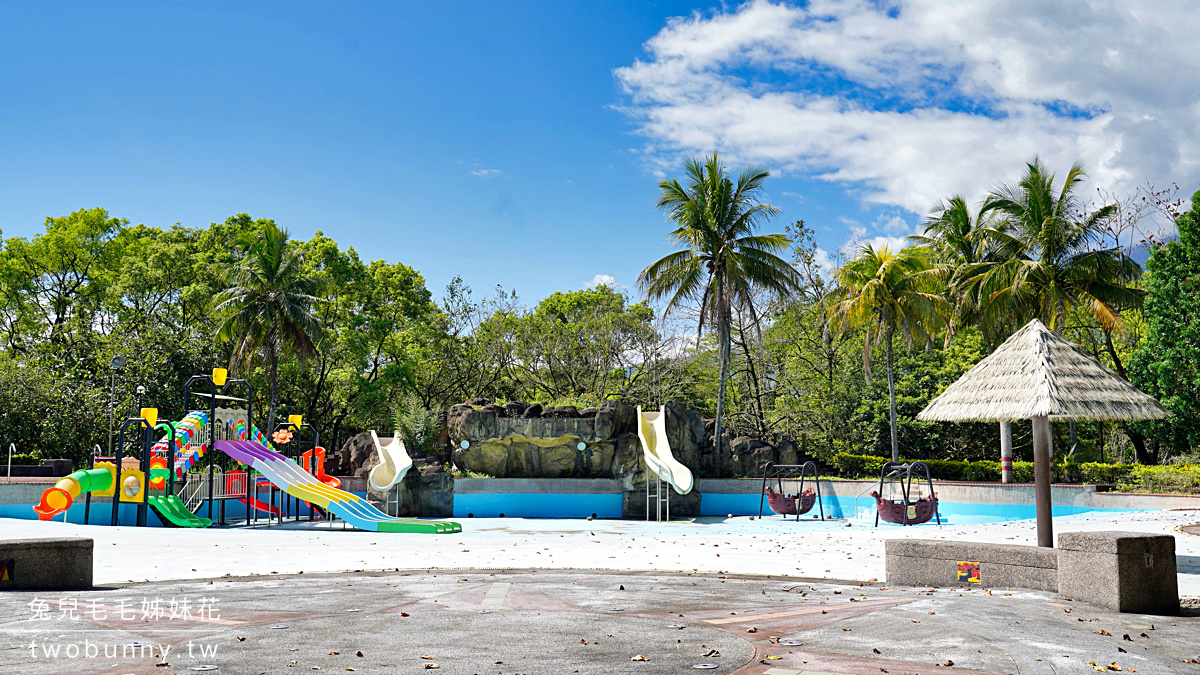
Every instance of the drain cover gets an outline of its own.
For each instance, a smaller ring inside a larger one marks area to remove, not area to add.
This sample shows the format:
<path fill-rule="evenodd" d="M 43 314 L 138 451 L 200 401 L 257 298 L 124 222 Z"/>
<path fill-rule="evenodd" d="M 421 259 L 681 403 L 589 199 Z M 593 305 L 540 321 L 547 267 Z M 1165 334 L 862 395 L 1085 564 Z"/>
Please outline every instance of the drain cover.
<path fill-rule="evenodd" d="M 803 643 L 799 641 L 793 640 L 779 640 L 776 644 L 784 646 L 801 646 Z"/>
<path fill-rule="evenodd" d="M 347 609 L 346 612 L 360 612 L 365 611 L 362 609 Z"/>
<path fill-rule="evenodd" d="M 480 609 L 482 610 L 477 610 L 476 614 L 477 613 L 482 614 L 490 614 L 494 612 L 492 610 L 484 609 Z"/>
<path fill-rule="evenodd" d="M 620 612 L 625 611 L 625 608 L 619 607 L 611 607 L 606 609 L 608 610 L 606 611 L 615 612 Z"/>
<path fill-rule="evenodd" d="M 215 665 L 198 665 L 190 668 L 190 670 L 195 671 L 213 671 L 218 670 L 219 667 Z"/>
<path fill-rule="evenodd" d="M 717 669 L 719 665 L 710 663 L 703 663 L 701 664 L 696 664 L 691 667 L 694 669 Z"/>
<path fill-rule="evenodd" d="M 278 624 L 276 625 L 272 625 L 268 627 L 271 629 L 278 629 L 280 630 L 289 628 L 289 625 L 283 624 Z"/>

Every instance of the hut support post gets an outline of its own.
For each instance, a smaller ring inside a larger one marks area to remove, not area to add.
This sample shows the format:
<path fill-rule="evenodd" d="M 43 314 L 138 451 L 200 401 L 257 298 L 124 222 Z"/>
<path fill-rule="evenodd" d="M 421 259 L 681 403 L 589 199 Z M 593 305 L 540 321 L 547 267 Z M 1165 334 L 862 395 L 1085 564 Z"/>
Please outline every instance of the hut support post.
<path fill-rule="evenodd" d="M 1012 433 L 1012 429 L 1011 422 L 1007 421 L 1002 421 L 1000 425 L 1001 459 L 1002 479 L 1002 483 L 1013 483 Z"/>
<path fill-rule="evenodd" d="M 1034 416 L 1032 420 L 1034 458 L 1035 468 L 1035 498 L 1038 547 L 1053 547 L 1052 505 L 1051 494 L 1050 425 L 1048 416 Z"/>

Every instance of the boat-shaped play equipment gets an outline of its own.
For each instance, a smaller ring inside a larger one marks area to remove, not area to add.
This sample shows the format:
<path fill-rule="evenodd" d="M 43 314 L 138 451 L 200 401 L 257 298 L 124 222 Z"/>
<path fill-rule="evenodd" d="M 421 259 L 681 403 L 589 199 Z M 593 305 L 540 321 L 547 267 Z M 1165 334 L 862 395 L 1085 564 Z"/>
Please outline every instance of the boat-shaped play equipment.
<path fill-rule="evenodd" d="M 889 461 L 883 465 L 877 490 L 870 493 L 876 502 L 876 528 L 881 518 L 886 522 L 903 525 L 913 525 L 922 524 L 934 520 L 940 526 L 940 516 L 938 512 L 938 500 L 933 488 L 928 466 L 923 462 L 904 464 Z M 883 493 L 889 484 L 894 498 L 884 498 Z M 927 487 L 927 493 L 924 497 L 920 496 L 922 481 Z M 914 492 L 913 480 L 917 481 Z"/>
<path fill-rule="evenodd" d="M 810 461 L 803 464 L 777 464 L 769 461 L 764 468 L 763 484 L 760 496 L 759 519 L 763 514 L 763 502 L 765 498 L 770 508 L 774 513 L 786 516 L 793 515 L 799 520 L 799 516 L 808 513 L 816 505 L 820 513 L 820 519 L 824 520 L 823 506 L 820 496 L 819 474 L 815 463 Z M 794 492 L 788 492 L 785 482 L 794 487 Z M 811 484 L 806 488 L 806 481 Z"/>

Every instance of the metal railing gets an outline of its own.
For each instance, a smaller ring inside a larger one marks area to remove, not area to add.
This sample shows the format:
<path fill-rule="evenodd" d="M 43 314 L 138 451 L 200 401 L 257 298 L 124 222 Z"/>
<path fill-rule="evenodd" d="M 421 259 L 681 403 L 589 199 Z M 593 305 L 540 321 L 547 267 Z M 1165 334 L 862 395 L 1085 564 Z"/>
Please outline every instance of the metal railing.
<path fill-rule="evenodd" d="M 15 443 L 10 443 L 9 447 L 9 451 L 7 467 L 7 482 L 11 484 L 11 479 L 12 457 L 15 452 Z"/>

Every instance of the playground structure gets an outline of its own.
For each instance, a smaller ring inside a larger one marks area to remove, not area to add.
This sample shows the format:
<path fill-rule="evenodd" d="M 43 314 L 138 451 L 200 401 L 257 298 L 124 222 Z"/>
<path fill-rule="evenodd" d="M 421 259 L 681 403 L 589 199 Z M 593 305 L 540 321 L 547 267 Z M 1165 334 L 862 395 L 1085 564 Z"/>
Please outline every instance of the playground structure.
<path fill-rule="evenodd" d="M 194 376 L 185 384 L 184 399 L 189 412 L 177 423 L 159 422 L 157 409 L 145 408 L 121 424 L 114 457 L 92 455 L 91 468 L 69 474 L 44 492 L 34 510 L 43 521 L 67 512 L 80 495 L 85 495 L 84 523 L 90 522 L 91 497 L 112 497 L 111 525 L 118 525 L 121 503 L 136 505 L 136 526 L 147 526 L 147 511 L 153 510 L 165 526 L 197 528 L 226 523 L 225 502 L 233 499 L 247 505 L 246 524 L 256 523 L 260 511 L 266 514 L 267 525 L 289 518 L 315 520 L 318 514 L 331 522 L 336 517 L 357 528 L 371 531 L 444 533 L 462 531 L 456 523 L 391 518 L 354 494 L 340 490 L 340 480 L 324 473 L 325 449 L 320 446 L 317 431 L 297 415 L 278 425 L 275 431 L 285 435 L 284 448 L 305 428 L 312 433 L 312 446 L 304 453 L 296 443 L 294 459 L 269 449 L 270 442 L 251 421 L 252 387 L 244 380 L 228 379 L 225 369 L 214 369 L 212 375 Z M 230 385 L 243 384 L 250 393 L 245 400 L 224 395 Z M 209 400 L 208 411 L 189 409 L 192 395 Z M 195 381 L 210 385 L 208 394 L 190 392 Z M 217 401 L 245 403 L 245 408 L 217 407 Z M 195 513 L 206 502 L 207 518 Z M 152 438 L 157 430 L 166 432 L 157 442 Z M 263 487 L 268 493 L 266 502 L 259 499 Z M 230 466 L 231 459 L 242 468 Z"/>
<path fill-rule="evenodd" d="M 637 411 L 638 434 L 643 450 L 643 458 L 647 467 L 646 484 L 646 520 L 650 520 L 651 504 L 654 504 L 656 519 L 660 521 L 664 519 L 663 508 L 665 504 L 665 519 L 670 521 L 670 489 L 681 495 L 685 495 L 691 492 L 694 486 L 694 478 L 690 470 L 674 458 L 669 444 L 665 421 L 665 408 L 660 407 L 659 412 L 643 412 L 639 405 Z M 655 492 L 651 492 L 651 483 L 655 483 Z M 655 479 L 651 481 L 651 474 Z"/>
<path fill-rule="evenodd" d="M 779 515 L 795 515 L 798 522 L 800 516 L 810 511 L 816 504 L 820 513 L 820 520 L 825 520 L 820 491 L 820 479 L 816 464 L 810 461 L 803 464 L 790 465 L 767 462 L 764 468 L 762 491 L 760 498 L 758 517 L 762 518 L 764 497 L 767 499 L 770 509 Z M 784 481 L 799 482 L 795 492 L 791 494 L 785 490 Z M 805 488 L 805 482 L 810 474 L 812 486 Z M 770 485 L 771 480 L 775 482 L 777 490 L 773 490 Z"/>
<path fill-rule="evenodd" d="M 876 513 L 875 524 L 877 528 L 880 519 L 890 523 L 904 525 L 918 525 L 936 519 L 936 524 L 941 525 L 937 496 L 934 491 L 928 466 L 923 462 L 904 464 L 889 461 L 882 466 L 877 490 L 870 493 L 876 503 Z M 886 483 L 892 485 L 892 492 L 901 498 L 897 500 L 883 497 Z M 922 481 L 927 487 L 928 494 L 923 497 L 919 496 Z M 918 479 L 915 493 L 913 489 L 913 479 Z"/>

